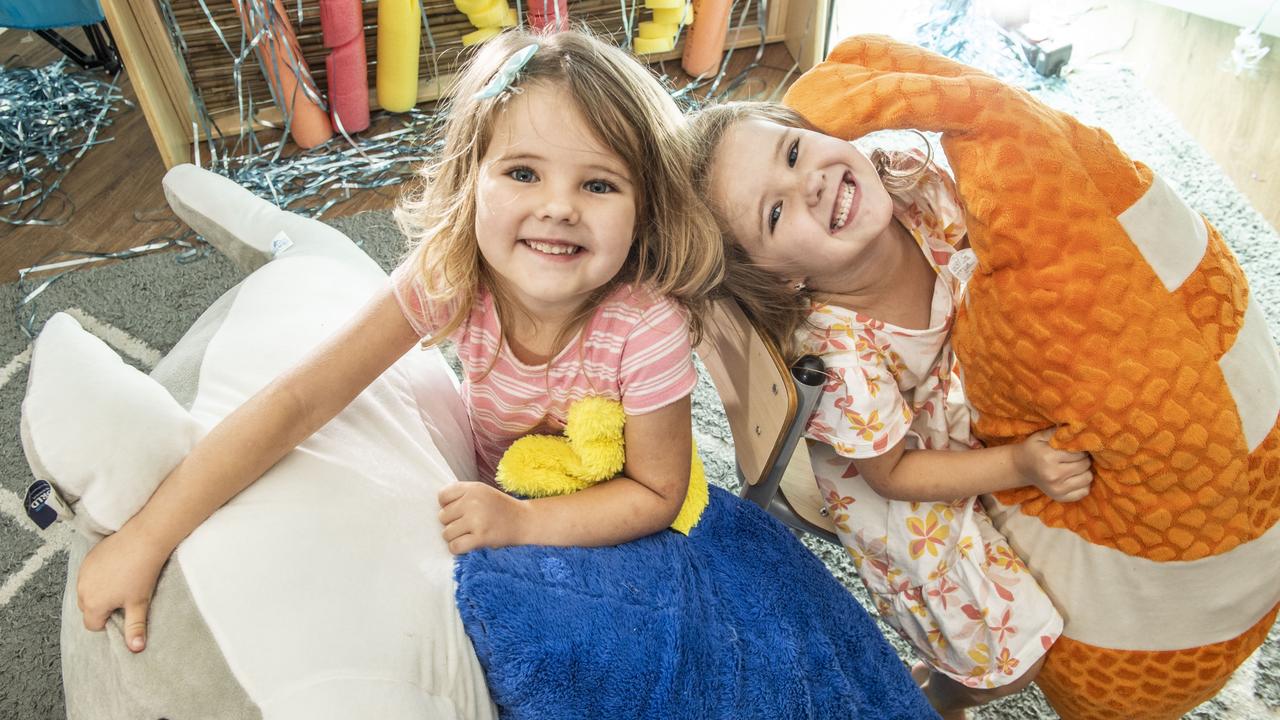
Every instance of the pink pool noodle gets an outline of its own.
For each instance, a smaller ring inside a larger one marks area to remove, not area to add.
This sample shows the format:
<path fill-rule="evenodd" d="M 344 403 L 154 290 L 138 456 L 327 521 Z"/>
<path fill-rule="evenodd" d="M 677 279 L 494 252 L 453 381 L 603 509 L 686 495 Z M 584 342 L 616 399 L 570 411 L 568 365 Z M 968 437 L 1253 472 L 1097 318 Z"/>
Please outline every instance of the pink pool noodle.
<path fill-rule="evenodd" d="M 369 128 L 370 118 L 366 50 L 361 0 L 320 0 L 319 9 L 324 45 L 331 50 L 326 59 L 330 113 L 334 120 L 335 128 L 340 127 L 348 133 L 358 132 Z"/>
<path fill-rule="evenodd" d="M 555 31 L 568 29 L 568 16 L 567 0 L 528 0 L 526 8 L 526 15 L 529 27 L 535 30 Z"/>

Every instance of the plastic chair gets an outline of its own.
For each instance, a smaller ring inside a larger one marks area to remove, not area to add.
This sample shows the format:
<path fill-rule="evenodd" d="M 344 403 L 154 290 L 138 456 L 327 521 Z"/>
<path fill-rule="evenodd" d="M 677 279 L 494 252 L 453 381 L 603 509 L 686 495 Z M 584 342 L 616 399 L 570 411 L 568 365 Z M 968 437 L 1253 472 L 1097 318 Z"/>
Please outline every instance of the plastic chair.
<path fill-rule="evenodd" d="M 51 44 L 83 69 L 102 68 L 110 74 L 120 70 L 120 61 L 115 42 L 97 0 L 41 0 L 37 3 L 30 0 L 0 0 L 0 27 L 31 30 Z M 87 54 L 53 28 L 80 26 L 89 42 L 92 54 Z"/>
<path fill-rule="evenodd" d="M 810 467 L 806 450 L 796 448 L 826 380 L 821 359 L 807 355 L 789 367 L 778 350 L 752 323 L 733 300 L 719 300 L 714 305 L 697 352 L 711 376 L 725 409 L 734 441 L 738 475 L 742 483 L 741 495 L 769 512 L 794 531 L 814 534 L 838 545 L 834 529 Z"/>

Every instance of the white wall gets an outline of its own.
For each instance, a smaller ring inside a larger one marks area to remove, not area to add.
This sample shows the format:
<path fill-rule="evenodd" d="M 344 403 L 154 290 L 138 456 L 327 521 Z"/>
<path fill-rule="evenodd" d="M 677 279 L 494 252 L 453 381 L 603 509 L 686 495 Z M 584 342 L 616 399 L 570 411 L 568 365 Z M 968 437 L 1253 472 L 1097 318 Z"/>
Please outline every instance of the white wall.
<path fill-rule="evenodd" d="M 1273 0 L 1151 0 L 1161 4 L 1194 14 L 1200 15 L 1241 27 L 1252 27 L 1273 3 Z M 1280 38 L 1280 4 L 1271 9 L 1262 25 L 1261 32 Z"/>

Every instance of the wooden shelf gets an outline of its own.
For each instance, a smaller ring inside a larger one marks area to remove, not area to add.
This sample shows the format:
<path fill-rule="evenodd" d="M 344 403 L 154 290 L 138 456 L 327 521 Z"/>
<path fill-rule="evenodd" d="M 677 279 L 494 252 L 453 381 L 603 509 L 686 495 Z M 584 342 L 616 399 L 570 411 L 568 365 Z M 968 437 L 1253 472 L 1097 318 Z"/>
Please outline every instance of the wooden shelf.
<path fill-rule="evenodd" d="M 196 0 L 171 0 L 172 16 L 181 29 L 186 49 L 182 55 L 176 50 L 157 0 L 100 0 L 166 168 L 188 160 L 199 131 L 184 66 L 191 72 L 191 83 L 199 90 L 219 132 L 225 135 L 238 135 L 243 127 L 234 101 L 233 59 L 222 45 L 223 36 L 232 47 L 238 47 L 242 31 L 232 3 L 208 4 L 221 33 L 220 38 Z M 827 0 L 771 0 L 765 20 L 765 42 L 784 42 L 804 70 L 819 60 L 827 17 Z M 451 0 L 424 0 L 424 6 L 436 43 L 437 53 L 423 58 L 418 102 L 436 101 L 448 88 L 463 52 L 459 37 L 472 29 L 464 16 L 453 8 Z M 325 87 L 323 45 L 320 40 L 318 0 L 303 0 L 303 24 L 296 29 L 300 45 L 319 87 Z M 603 35 L 621 30 L 621 5 L 615 0 L 570 0 L 570 14 Z M 759 43 L 758 6 L 748 8 L 749 19 L 743 28 L 731 29 L 725 48 L 749 47 Z M 365 0 L 366 45 L 370 58 L 371 108 L 377 108 L 372 79 L 375 58 L 376 2 Z M 268 98 L 257 62 L 244 63 L 242 82 L 258 98 Z M 267 104 L 255 119 L 255 130 L 282 122 L 279 110 Z M 680 58 L 680 46 L 671 52 L 642 58 L 650 63 Z M 439 75 L 431 76 L 434 68 L 441 68 Z"/>

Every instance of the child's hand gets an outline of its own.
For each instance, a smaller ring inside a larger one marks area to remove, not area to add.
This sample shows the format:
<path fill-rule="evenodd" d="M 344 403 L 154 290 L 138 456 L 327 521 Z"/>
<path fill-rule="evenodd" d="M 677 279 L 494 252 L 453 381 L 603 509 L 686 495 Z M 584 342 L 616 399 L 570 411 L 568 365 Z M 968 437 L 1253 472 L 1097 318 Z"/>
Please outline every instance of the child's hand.
<path fill-rule="evenodd" d="M 438 493 L 438 501 L 442 508 L 439 515 L 440 521 L 444 527 L 443 536 L 453 554 L 462 554 L 478 548 L 487 547 L 494 548 L 520 544 L 529 511 L 528 503 L 507 495 L 497 488 L 482 482 L 453 482 Z"/>
<path fill-rule="evenodd" d="M 169 554 L 142 537 L 134 535 L 127 527 L 107 537 L 91 549 L 80 566 L 77 583 L 77 599 L 85 627 L 92 631 L 103 631 L 111 615 L 118 609 L 124 609 L 124 635 L 127 647 L 136 654 L 145 648 L 148 612 L 159 574 Z"/>
<path fill-rule="evenodd" d="M 1014 448 L 1014 461 L 1019 473 L 1041 489 L 1048 497 L 1061 502 L 1072 502 L 1080 500 L 1088 494 L 1092 483 L 1091 460 L 1088 454 L 1084 452 L 1058 450 L 1050 446 L 1049 442 L 1056 430 L 1051 428 L 1033 434 Z"/>

